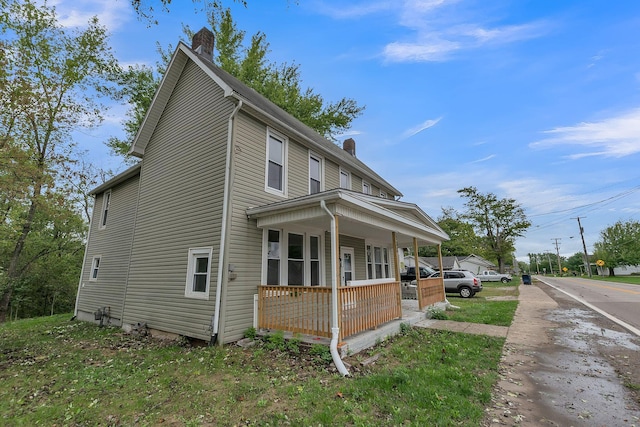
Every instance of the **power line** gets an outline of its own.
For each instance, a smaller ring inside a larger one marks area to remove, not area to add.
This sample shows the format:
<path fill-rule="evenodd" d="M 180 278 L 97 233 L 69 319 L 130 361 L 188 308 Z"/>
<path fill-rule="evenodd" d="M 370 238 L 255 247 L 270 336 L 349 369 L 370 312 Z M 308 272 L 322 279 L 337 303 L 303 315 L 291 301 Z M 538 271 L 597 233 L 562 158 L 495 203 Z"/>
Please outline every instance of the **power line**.
<path fill-rule="evenodd" d="M 536 217 L 561 213 L 567 212 L 597 205 L 603 203 L 617 200 L 627 196 L 639 190 L 640 190 L 640 186 L 636 186 L 629 189 L 605 199 L 583 205 L 578 206 L 561 210 L 544 213 L 528 215 L 530 217 Z"/>

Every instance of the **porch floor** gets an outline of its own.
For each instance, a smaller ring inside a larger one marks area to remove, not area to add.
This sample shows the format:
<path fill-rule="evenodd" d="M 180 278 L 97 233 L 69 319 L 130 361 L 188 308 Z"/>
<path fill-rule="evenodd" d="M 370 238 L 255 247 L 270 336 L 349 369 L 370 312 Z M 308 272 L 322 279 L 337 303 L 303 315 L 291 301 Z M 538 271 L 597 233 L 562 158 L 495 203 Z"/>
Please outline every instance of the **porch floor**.
<path fill-rule="evenodd" d="M 413 325 L 426 319 L 426 309 L 419 311 L 418 300 L 402 299 L 402 318 L 390 321 L 374 329 L 371 329 L 348 337 L 338 344 L 340 356 L 344 357 L 356 354 L 385 340 L 389 337 L 399 333 L 401 323 Z M 303 334 L 297 336 L 303 343 L 330 345 L 330 338 L 321 337 Z M 285 338 L 289 338 L 294 335 L 285 331 Z M 257 333 L 267 333 L 263 329 Z"/>

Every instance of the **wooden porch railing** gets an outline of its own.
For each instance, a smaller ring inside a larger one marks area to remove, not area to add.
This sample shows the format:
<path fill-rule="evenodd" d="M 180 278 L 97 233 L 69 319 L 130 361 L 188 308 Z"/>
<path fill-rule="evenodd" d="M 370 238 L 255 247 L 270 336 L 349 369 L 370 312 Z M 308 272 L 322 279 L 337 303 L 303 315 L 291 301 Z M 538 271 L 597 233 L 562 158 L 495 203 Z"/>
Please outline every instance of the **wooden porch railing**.
<path fill-rule="evenodd" d="M 418 305 L 420 310 L 428 306 L 445 300 L 445 295 L 443 283 L 443 278 L 422 278 L 417 281 L 417 287 Z"/>
<path fill-rule="evenodd" d="M 279 330 L 331 338 L 331 288 L 325 287 L 283 286 L 258 286 L 258 328 Z M 390 282 L 381 284 L 338 287 L 338 316 L 340 324 L 340 339 L 356 334 L 402 316 L 400 287 L 398 282 Z"/>

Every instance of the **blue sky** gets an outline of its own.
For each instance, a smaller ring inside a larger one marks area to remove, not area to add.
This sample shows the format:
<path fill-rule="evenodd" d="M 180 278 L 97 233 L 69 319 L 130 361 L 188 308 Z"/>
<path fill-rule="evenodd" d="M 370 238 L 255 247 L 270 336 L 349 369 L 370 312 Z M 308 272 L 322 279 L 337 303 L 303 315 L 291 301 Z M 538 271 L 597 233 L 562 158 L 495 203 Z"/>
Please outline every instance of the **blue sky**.
<path fill-rule="evenodd" d="M 559 239 L 559 254 L 569 256 L 582 249 L 576 217 L 581 216 L 589 252 L 603 229 L 619 220 L 640 220 L 640 18 L 640 1 L 410 0 L 340 2 L 331 0 L 267 1 L 249 0 L 247 9 L 227 0 L 239 28 L 247 31 L 247 38 L 259 30 L 265 33 L 271 49 L 270 59 L 276 62 L 294 62 L 300 65 L 303 82 L 331 102 L 346 96 L 367 107 L 363 115 L 354 122 L 351 131 L 339 139 L 353 137 L 357 144 L 357 156 L 404 193 L 403 200 L 416 203 L 436 220 L 444 206 L 461 210 L 463 201 L 455 191 L 472 184 L 481 192 L 517 199 L 534 225 L 516 244 L 517 258 L 525 260 L 528 253 L 556 252 L 555 239 Z M 74 26 L 96 13 L 109 30 L 115 54 L 122 63 L 156 63 L 155 43 L 175 45 L 182 36 L 182 22 L 196 30 L 208 24 L 199 4 L 184 0 L 172 2 L 170 14 L 159 14 L 159 25 L 148 27 L 146 22 L 137 19 L 127 0 L 56 0 L 55 4 L 64 25 Z M 110 158 L 102 143 L 110 135 L 123 135 L 119 124 L 127 107 L 114 105 L 101 128 L 78 133 L 78 140 L 99 166 L 117 168 L 117 159 Z"/>

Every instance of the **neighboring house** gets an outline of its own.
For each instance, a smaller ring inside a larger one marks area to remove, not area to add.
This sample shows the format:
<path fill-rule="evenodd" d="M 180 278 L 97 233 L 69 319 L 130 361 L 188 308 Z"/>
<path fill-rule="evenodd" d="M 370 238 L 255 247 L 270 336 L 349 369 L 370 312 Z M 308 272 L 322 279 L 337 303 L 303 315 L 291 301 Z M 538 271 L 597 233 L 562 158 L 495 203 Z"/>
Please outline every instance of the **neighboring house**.
<path fill-rule="evenodd" d="M 447 270 L 462 269 L 459 262 L 457 256 L 444 256 L 442 259 L 443 270 Z M 436 270 L 440 269 L 439 265 L 439 261 L 438 257 L 421 257 L 422 260 L 429 265 L 433 265 Z"/>
<path fill-rule="evenodd" d="M 623 276 L 636 275 L 640 274 L 640 266 L 638 265 L 632 266 L 634 265 L 629 265 L 623 266 L 614 267 L 613 270 L 615 276 Z M 610 269 L 606 267 L 597 267 L 598 271 L 598 274 L 605 276 L 610 275 Z"/>
<path fill-rule="evenodd" d="M 472 254 L 466 257 L 460 257 L 459 262 L 460 268 L 466 270 L 470 271 L 475 274 L 479 274 L 481 271 L 488 270 L 496 270 L 497 266 L 489 261 L 477 255 Z"/>
<path fill-rule="evenodd" d="M 418 257 L 418 263 L 420 267 L 426 267 L 437 270 L 439 269 L 439 266 L 436 262 L 436 265 L 433 265 L 427 261 L 428 257 Z M 414 260 L 414 256 L 408 255 L 409 256 L 404 256 L 404 266 L 407 267 L 414 267 L 415 262 Z M 439 259 L 435 257 L 436 261 Z"/>
<path fill-rule="evenodd" d="M 192 49 L 180 42 L 171 60 L 148 113 L 132 145 L 131 153 L 142 161 L 94 190 L 95 204 L 77 296 L 76 315 L 81 320 L 94 321 L 98 318 L 127 329 L 143 323 L 151 330 L 223 344 L 241 339 L 248 327 L 268 328 L 328 337 L 333 327 L 340 327 L 341 338 L 401 316 L 398 248 L 440 244 L 449 236 L 415 204 L 398 201 L 402 193 L 355 157 L 355 142 L 347 139 L 342 150 L 212 63 L 213 35 L 204 28 L 194 36 Z M 445 300 L 441 283 L 435 283 L 433 295 Z M 338 325 L 331 317 L 332 309 L 338 310 Z"/>

